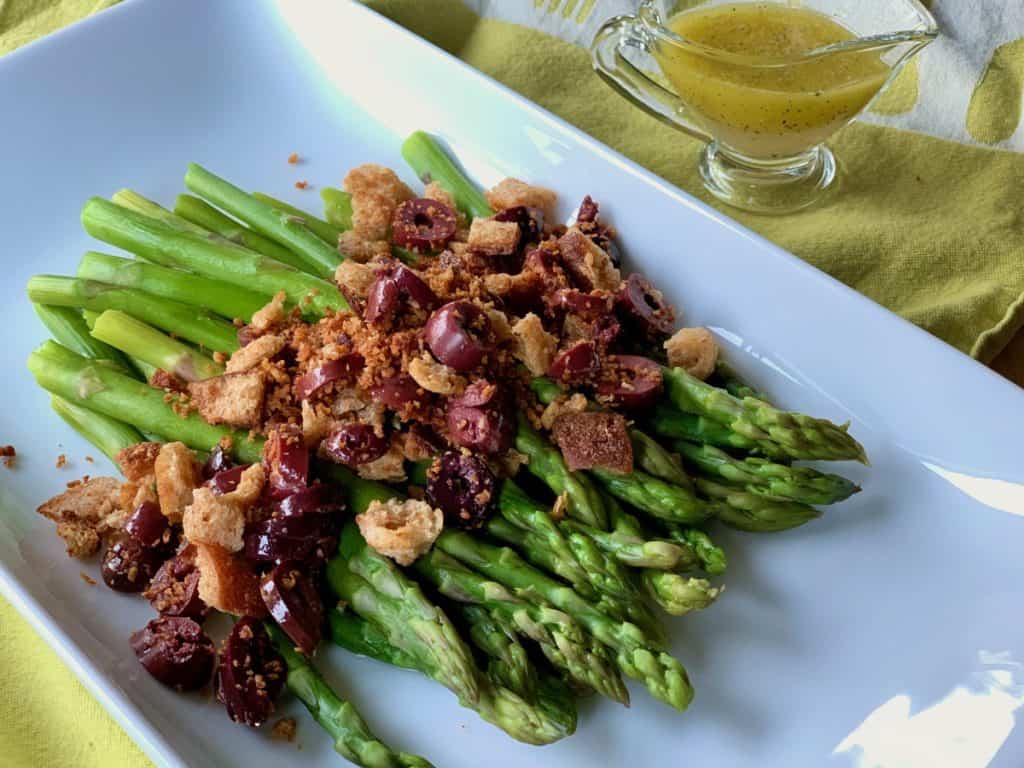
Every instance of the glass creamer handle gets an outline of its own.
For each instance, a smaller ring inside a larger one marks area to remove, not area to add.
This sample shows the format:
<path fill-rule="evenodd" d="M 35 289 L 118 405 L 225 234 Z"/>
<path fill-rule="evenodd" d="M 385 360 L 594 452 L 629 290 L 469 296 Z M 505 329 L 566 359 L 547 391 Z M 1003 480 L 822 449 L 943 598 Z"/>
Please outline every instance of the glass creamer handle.
<path fill-rule="evenodd" d="M 622 15 L 609 19 L 598 31 L 590 47 L 593 66 L 598 74 L 611 86 L 653 116 L 706 142 L 712 138 L 686 118 L 687 108 L 676 94 L 656 82 L 626 58 L 623 51 L 629 47 L 651 54 L 651 34 L 643 26 L 637 17 L 630 15 Z"/>

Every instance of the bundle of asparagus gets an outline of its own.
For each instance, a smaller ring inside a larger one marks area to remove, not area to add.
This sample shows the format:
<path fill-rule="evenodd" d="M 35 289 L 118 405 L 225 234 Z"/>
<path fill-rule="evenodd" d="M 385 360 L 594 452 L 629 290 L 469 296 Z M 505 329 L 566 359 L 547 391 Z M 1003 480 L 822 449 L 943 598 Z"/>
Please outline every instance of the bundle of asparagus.
<path fill-rule="evenodd" d="M 324 573 L 336 609 L 326 612 L 330 640 L 355 653 L 418 671 L 451 690 L 462 704 L 524 743 L 547 744 L 576 730 L 575 697 L 589 690 L 628 705 L 623 674 L 642 683 L 653 696 L 684 711 L 694 695 L 686 670 L 667 650 L 667 635 L 656 608 L 677 616 L 708 608 L 722 592 L 706 578 L 724 573 L 727 557 L 704 530 L 713 520 L 747 532 L 786 531 L 820 516 L 814 506 L 838 503 L 860 489 L 840 476 L 792 465 L 793 459 L 867 461 L 862 447 L 841 426 L 775 407 L 722 364 L 715 387 L 680 368 L 662 367 L 665 396 L 628 429 L 635 467 L 628 475 L 597 466 L 574 472 L 523 406 L 514 425 L 514 447 L 526 460 L 521 475 L 534 494 L 508 476 L 497 485 L 492 514 L 469 531 L 446 527 L 411 567 L 403 568 L 368 545 L 356 524 L 346 523 Z M 88 233 L 137 256 L 134 260 L 89 251 L 74 278 L 40 275 L 29 280 L 28 295 L 53 338 L 31 354 L 28 365 L 60 416 L 115 462 L 121 451 L 146 439 L 183 443 L 199 453 L 227 444 L 236 461 L 248 464 L 267 460 L 263 436 L 209 422 L 146 381 L 159 370 L 186 382 L 203 382 L 223 375 L 225 358 L 240 349 L 234 321 L 246 323 L 277 294 L 309 322 L 349 308 L 349 302 L 330 279 L 343 259 L 337 240 L 352 224 L 352 203 L 341 190 L 325 189 L 326 221 L 261 194 L 249 194 L 197 165 L 190 165 L 184 183 L 195 196 L 181 195 L 172 212 L 130 190 L 86 202 L 81 219 Z M 287 671 L 287 685 L 331 737 L 340 755 L 361 766 L 424 766 L 422 758 L 394 752 L 376 739 L 354 708 L 331 690 L 286 632 L 268 620 L 269 636 Z M 403 155 L 421 179 L 440 185 L 458 212 L 472 220 L 494 216 L 490 203 L 428 135 L 416 132 L 403 144 Z M 321 461 L 316 472 L 323 483 L 341 489 L 354 516 L 430 486 L 430 460 L 411 468 L 411 483 L 405 489 L 364 478 L 342 465 Z M 541 408 L 573 395 L 558 380 L 535 376 L 529 386 Z M 396 245 L 393 256 L 411 262 L 424 257 Z M 599 412 L 609 405 L 599 398 L 585 406 Z M 547 492 L 555 503 L 536 501 L 539 492 Z"/>

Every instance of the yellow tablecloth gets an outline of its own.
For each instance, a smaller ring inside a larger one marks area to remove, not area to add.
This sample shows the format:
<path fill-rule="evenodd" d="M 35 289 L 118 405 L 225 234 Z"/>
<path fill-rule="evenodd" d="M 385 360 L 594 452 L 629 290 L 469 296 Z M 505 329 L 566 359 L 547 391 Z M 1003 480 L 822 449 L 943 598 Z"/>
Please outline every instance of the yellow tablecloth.
<path fill-rule="evenodd" d="M 958 347 L 988 362 L 1022 326 L 1021 297 L 1024 292 L 1024 155 L 978 148 L 885 128 L 856 123 L 838 136 L 834 146 L 845 167 L 841 193 L 826 205 L 798 215 L 775 219 L 729 212 L 744 223 Z M 593 76 L 584 50 L 523 27 L 479 18 L 455 0 L 379 0 L 372 5 L 687 190 L 703 197 L 695 170 L 698 145 L 649 118 L 619 99 Z M 14 768 L 61 766 L 108 768 L 148 765 L 147 760 L 7 602 L 0 600 L 0 764 Z M 0 54 L 111 4 L 114 0 L 0 0 Z"/>

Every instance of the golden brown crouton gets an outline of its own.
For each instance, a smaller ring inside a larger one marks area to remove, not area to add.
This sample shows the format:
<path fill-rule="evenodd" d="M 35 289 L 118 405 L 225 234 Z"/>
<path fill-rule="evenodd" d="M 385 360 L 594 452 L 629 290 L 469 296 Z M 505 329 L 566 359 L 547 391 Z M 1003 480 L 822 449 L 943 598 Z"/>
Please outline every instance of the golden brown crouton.
<path fill-rule="evenodd" d="M 344 292 L 346 296 L 352 296 L 362 299 L 367 297 L 370 287 L 376 278 L 375 269 L 371 266 L 352 259 L 345 259 L 337 268 L 335 274 L 335 281 Z"/>
<path fill-rule="evenodd" d="M 664 344 L 670 366 L 682 368 L 691 375 L 702 380 L 706 379 L 714 372 L 718 357 L 718 346 L 710 331 L 705 327 L 681 328 L 671 337 Z"/>
<path fill-rule="evenodd" d="M 393 498 L 386 501 L 373 500 L 365 512 L 356 516 L 356 522 L 367 544 L 377 552 L 405 566 L 409 565 L 430 549 L 443 527 L 443 513 L 438 509 L 432 508 L 427 502 L 411 499 L 402 500 Z"/>
<path fill-rule="evenodd" d="M 117 454 L 116 462 L 125 478 L 129 481 L 135 482 L 154 473 L 154 464 L 161 449 L 161 443 L 155 442 L 142 442 L 123 449 Z"/>
<path fill-rule="evenodd" d="M 58 522 L 56 528 L 58 536 L 65 542 L 67 554 L 72 557 L 83 558 L 91 556 L 99 550 L 100 538 L 94 526 L 87 522 L 72 519 Z"/>
<path fill-rule="evenodd" d="M 96 552 L 99 546 L 101 530 L 110 516 L 116 512 L 116 503 L 119 497 L 120 483 L 116 478 L 98 477 L 75 483 L 64 492 L 48 500 L 37 508 L 37 512 L 57 523 L 57 533 L 65 542 L 69 556 L 86 557 Z"/>
<path fill-rule="evenodd" d="M 379 458 L 371 462 L 359 465 L 356 469 L 358 475 L 365 479 L 395 482 L 404 481 L 406 477 L 402 439 L 394 439 L 388 451 Z"/>
<path fill-rule="evenodd" d="M 469 232 L 468 245 L 471 250 L 481 254 L 494 256 L 514 253 L 518 244 L 521 232 L 519 226 L 516 222 L 502 222 L 489 219 L 477 219 L 473 220 Z"/>
<path fill-rule="evenodd" d="M 633 452 L 625 418 L 621 414 L 602 411 L 588 411 L 579 413 L 565 413 L 554 422 L 552 434 L 570 471 L 600 467 L 619 474 L 627 474 L 633 471 Z"/>
<path fill-rule="evenodd" d="M 286 295 L 284 291 L 279 291 L 265 306 L 255 312 L 252 317 L 250 323 L 252 327 L 258 331 L 265 331 L 274 326 L 281 323 L 285 318 L 284 306 L 286 299 Z"/>
<path fill-rule="evenodd" d="M 205 421 L 211 424 L 225 424 L 236 427 L 251 428 L 258 425 L 262 412 L 266 388 L 264 373 L 257 371 L 249 371 L 241 373 L 231 373 L 189 384 L 189 390 L 194 404 Z"/>
<path fill-rule="evenodd" d="M 344 263 L 352 261 L 359 263 L 366 263 L 378 259 L 388 258 L 391 254 L 391 247 L 387 240 L 374 240 L 368 239 L 351 230 L 346 230 L 339 236 L 338 248 L 339 252 L 347 257 Z"/>
<path fill-rule="evenodd" d="M 408 365 L 408 373 L 418 385 L 427 391 L 447 396 L 461 391 L 465 386 L 465 380 L 451 368 L 436 361 L 427 351 L 420 356 L 412 359 Z"/>
<path fill-rule="evenodd" d="M 125 482 L 121 487 L 116 507 L 129 513 L 145 501 L 159 503 L 155 474 L 150 474 L 133 481 Z M 111 527 L 121 527 L 115 525 Z"/>
<path fill-rule="evenodd" d="M 330 429 L 332 422 L 331 414 L 326 407 L 320 404 L 315 404 L 308 399 L 301 402 L 303 442 L 308 447 L 312 447 L 318 444 L 327 434 Z"/>
<path fill-rule="evenodd" d="M 555 221 L 555 206 L 557 198 L 555 192 L 543 187 L 533 186 L 514 178 L 506 178 L 497 185 L 486 192 L 486 197 L 492 208 L 498 211 L 517 206 L 537 208 L 542 211 L 546 221 L 551 222 Z"/>
<path fill-rule="evenodd" d="M 523 362 L 534 376 L 540 376 L 545 375 L 552 363 L 557 349 L 558 341 L 554 336 L 545 330 L 539 317 L 531 312 L 512 325 L 512 331 L 516 339 L 516 343 L 513 353 L 516 358 Z"/>
<path fill-rule="evenodd" d="M 222 496 L 215 494 L 212 488 L 201 487 L 194 490 L 191 504 L 185 508 L 182 520 L 184 533 L 189 542 L 216 545 L 229 552 L 239 552 L 243 546 L 243 534 L 245 523 L 245 514 L 241 506 Z"/>
<path fill-rule="evenodd" d="M 237 373 L 247 371 L 256 367 L 265 360 L 272 360 L 284 347 L 286 342 L 282 336 L 270 334 L 258 337 L 245 346 L 236 350 L 227 362 L 226 369 L 227 373 Z"/>
<path fill-rule="evenodd" d="M 565 266 L 583 290 L 601 289 L 614 292 L 618 290 L 621 282 L 621 273 L 613 264 L 609 255 L 578 229 L 572 228 L 557 240 Z"/>
<path fill-rule="evenodd" d="M 162 513 L 173 522 L 180 521 L 187 505 L 191 503 L 193 490 L 199 483 L 200 477 L 192 452 L 181 441 L 164 444 L 155 462 L 157 495 Z"/>
<path fill-rule="evenodd" d="M 343 188 L 352 195 L 352 231 L 365 240 L 385 240 L 395 210 L 400 203 L 413 197 L 412 191 L 398 177 L 391 169 L 376 164 L 364 164 L 350 170 L 343 181 Z"/>
<path fill-rule="evenodd" d="M 261 618 L 268 613 L 259 591 L 259 578 L 252 566 L 243 559 L 228 552 L 215 545 L 196 544 L 196 566 L 200 573 L 199 594 L 205 604 L 217 610 L 239 616 L 245 615 Z"/>
<path fill-rule="evenodd" d="M 485 312 L 490 322 L 491 329 L 499 343 L 507 341 L 513 337 L 512 327 L 509 322 L 508 317 L 503 311 L 493 308 L 486 308 Z"/>

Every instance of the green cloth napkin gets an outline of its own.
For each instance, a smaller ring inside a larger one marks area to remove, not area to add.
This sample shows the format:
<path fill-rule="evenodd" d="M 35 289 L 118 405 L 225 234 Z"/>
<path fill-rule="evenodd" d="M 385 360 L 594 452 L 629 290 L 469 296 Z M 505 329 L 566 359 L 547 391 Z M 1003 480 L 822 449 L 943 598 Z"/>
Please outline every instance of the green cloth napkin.
<path fill-rule="evenodd" d="M 855 123 L 832 142 L 843 167 L 841 186 L 828 202 L 810 211 L 775 219 L 725 209 L 727 214 L 966 352 L 988 362 L 1024 324 L 1024 155 L 963 145 L 888 128 Z M 695 171 L 700 144 L 651 119 L 618 97 L 592 74 L 585 50 L 527 28 L 478 17 L 456 0 L 371 0 L 370 5 L 605 142 L 675 184 L 709 202 Z M 4 765 L 19 768 L 62 766 L 109 768 L 147 766 L 148 761 L 7 602 L 0 599 L 0 688 L 5 694 L 0 710 L 0 736 Z M 0 53 L 4 53 L 113 3 L 117 0 L 0 0 Z"/>

